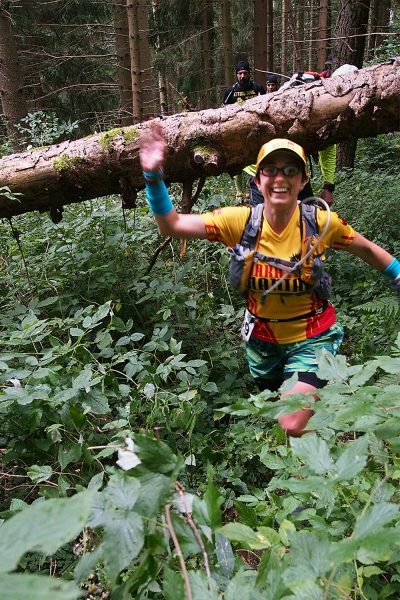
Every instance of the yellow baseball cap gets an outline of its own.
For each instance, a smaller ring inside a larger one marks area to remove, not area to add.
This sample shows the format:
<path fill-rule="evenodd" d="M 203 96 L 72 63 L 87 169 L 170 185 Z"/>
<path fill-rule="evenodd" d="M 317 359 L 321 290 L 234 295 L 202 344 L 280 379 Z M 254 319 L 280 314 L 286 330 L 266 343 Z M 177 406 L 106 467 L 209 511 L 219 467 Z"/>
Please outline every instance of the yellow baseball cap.
<path fill-rule="evenodd" d="M 257 159 L 256 168 L 256 172 L 258 172 L 261 163 L 272 153 L 279 150 L 283 150 L 290 151 L 294 153 L 301 159 L 304 164 L 305 173 L 308 175 L 307 160 L 304 150 L 301 146 L 290 140 L 281 138 L 276 138 L 264 144 L 260 149 Z"/>

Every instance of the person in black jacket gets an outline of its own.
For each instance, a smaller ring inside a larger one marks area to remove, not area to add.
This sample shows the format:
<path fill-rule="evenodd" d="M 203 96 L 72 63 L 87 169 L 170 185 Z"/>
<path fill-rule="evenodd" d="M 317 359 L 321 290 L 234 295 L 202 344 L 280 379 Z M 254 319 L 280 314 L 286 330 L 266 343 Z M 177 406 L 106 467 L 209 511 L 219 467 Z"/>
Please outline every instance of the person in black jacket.
<path fill-rule="evenodd" d="M 258 95 L 264 95 L 266 92 L 263 86 L 261 86 L 250 79 L 250 67 L 248 62 L 244 60 L 238 62 L 235 68 L 236 76 L 237 81 L 226 89 L 223 98 L 223 105 L 238 103 L 242 103 L 247 100 L 253 98 Z"/>
<path fill-rule="evenodd" d="M 226 89 L 223 98 L 223 105 L 238 103 L 241 104 L 247 100 L 253 98 L 258 95 L 263 95 L 267 93 L 264 88 L 250 79 L 250 66 L 248 62 L 244 60 L 238 62 L 235 68 L 236 76 L 237 81 Z M 249 197 L 250 194 L 247 188 L 247 178 L 243 172 L 242 172 L 234 176 L 234 180 L 236 192 L 236 201 L 241 202 L 245 199 L 243 198 Z"/>

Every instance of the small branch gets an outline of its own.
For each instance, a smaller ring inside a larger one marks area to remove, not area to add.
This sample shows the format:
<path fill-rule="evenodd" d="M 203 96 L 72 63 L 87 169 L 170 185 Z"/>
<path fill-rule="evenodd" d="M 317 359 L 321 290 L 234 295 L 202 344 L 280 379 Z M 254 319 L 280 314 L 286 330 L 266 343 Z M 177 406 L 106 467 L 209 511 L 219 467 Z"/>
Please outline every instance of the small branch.
<path fill-rule="evenodd" d="M 187 98 L 183 96 L 171 82 L 167 82 L 170 86 L 180 98 L 183 108 L 189 112 L 191 112 L 195 111 L 195 108 L 188 102 Z"/>
<path fill-rule="evenodd" d="M 171 241 L 173 237 L 167 237 L 158 247 L 155 252 L 151 260 L 147 269 L 146 274 L 150 273 L 156 261 L 158 256 Z"/>
<path fill-rule="evenodd" d="M 203 541 L 199 532 L 193 520 L 190 512 L 187 505 L 183 486 L 178 482 L 176 482 L 176 489 L 181 499 L 185 512 L 186 520 L 192 529 L 202 552 L 203 556 L 205 569 L 207 577 L 211 579 L 211 572 L 210 572 L 208 555 Z"/>
<path fill-rule="evenodd" d="M 192 196 L 193 180 L 184 180 L 182 187 L 182 198 L 181 209 L 183 214 L 189 214 L 193 205 L 192 202 Z"/>
<path fill-rule="evenodd" d="M 24 267 L 28 282 L 30 290 L 28 291 L 32 292 L 32 285 L 24 253 L 20 240 L 20 232 L 15 228 L 14 227 L 12 222 L 12 218 L 11 217 L 7 220 L 9 220 L 10 227 L 14 238 L 15 239 L 21 255 L 21 257 Z"/>
<path fill-rule="evenodd" d="M 192 596 L 188 574 L 186 566 L 182 552 L 174 529 L 172 523 L 170 513 L 170 504 L 166 504 L 164 512 L 165 512 L 166 524 L 169 532 L 173 541 L 176 552 L 179 559 L 180 566 L 183 578 L 184 578 L 186 593 L 187 600 L 192 600 Z"/>
<path fill-rule="evenodd" d="M 192 208 L 197 201 L 200 194 L 204 186 L 206 179 L 204 176 L 199 178 L 196 191 L 194 195 L 192 196 L 191 200 L 191 204 L 190 209 L 192 209 Z"/>

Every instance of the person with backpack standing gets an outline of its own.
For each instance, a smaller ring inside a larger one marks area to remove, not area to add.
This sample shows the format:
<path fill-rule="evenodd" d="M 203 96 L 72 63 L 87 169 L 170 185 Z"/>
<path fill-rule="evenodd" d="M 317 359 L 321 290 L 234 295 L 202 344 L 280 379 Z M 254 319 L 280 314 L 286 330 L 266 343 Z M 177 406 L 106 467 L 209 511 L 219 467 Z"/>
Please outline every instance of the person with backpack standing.
<path fill-rule="evenodd" d="M 358 257 L 393 280 L 396 291 L 400 294 L 400 262 L 383 249 L 358 233 L 335 213 L 316 208 L 314 212 L 315 224 L 306 224 L 307 216 L 302 211 L 302 203 L 297 202 L 299 193 L 308 181 L 307 159 L 302 147 L 287 139 L 274 139 L 262 146 L 257 157 L 255 182 L 264 197 L 264 204 L 252 209 L 248 207 L 227 207 L 203 214 L 180 214 L 176 212 L 163 181 L 162 170 L 168 148 L 161 126 L 154 126 L 141 138 L 140 159 L 146 186 L 147 198 L 161 235 L 183 238 L 196 238 L 221 242 L 230 249 L 234 267 L 231 271 L 232 279 L 241 281 L 241 288 L 246 290 L 246 309 L 242 332 L 246 342 L 246 351 L 250 372 L 259 388 L 277 390 L 281 383 L 296 374 L 297 378 L 289 390 L 281 394 L 282 400 L 293 394 L 308 394 L 317 399 L 318 389 L 327 383 L 318 378 L 318 352 L 323 348 L 336 355 L 343 337 L 343 328 L 336 322 L 335 309 L 328 299 L 328 287 L 322 266 L 328 248 L 346 251 Z M 277 418 L 287 435 L 298 436 L 306 432 L 307 423 L 314 412 L 305 408 Z M 261 222 L 254 226 L 255 247 L 244 249 L 244 232 L 252 229 L 256 210 L 262 217 Z M 309 235 L 310 229 L 319 232 L 313 236 Z"/>
<path fill-rule="evenodd" d="M 241 104 L 247 100 L 253 98 L 258 95 L 264 95 L 266 92 L 264 88 L 252 80 L 250 76 L 250 66 L 247 60 L 241 60 L 235 65 L 236 78 L 236 82 L 226 89 L 223 98 L 222 104 L 227 105 L 237 103 Z M 234 176 L 234 180 L 236 192 L 236 200 L 242 202 L 245 197 L 248 197 L 246 176 L 242 171 L 240 173 Z"/>

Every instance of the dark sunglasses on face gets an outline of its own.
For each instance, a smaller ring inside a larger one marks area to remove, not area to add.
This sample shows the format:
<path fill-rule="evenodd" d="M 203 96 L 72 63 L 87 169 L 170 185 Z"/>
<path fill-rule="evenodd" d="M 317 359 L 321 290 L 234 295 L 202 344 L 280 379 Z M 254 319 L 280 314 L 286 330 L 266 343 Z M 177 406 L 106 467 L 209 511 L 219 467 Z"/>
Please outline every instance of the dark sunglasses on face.
<path fill-rule="evenodd" d="M 267 177 L 275 177 L 280 171 L 287 177 L 293 177 L 301 172 L 301 167 L 297 165 L 293 164 L 291 165 L 287 165 L 281 168 L 276 167 L 275 165 L 266 165 L 260 168 L 262 174 Z"/>

